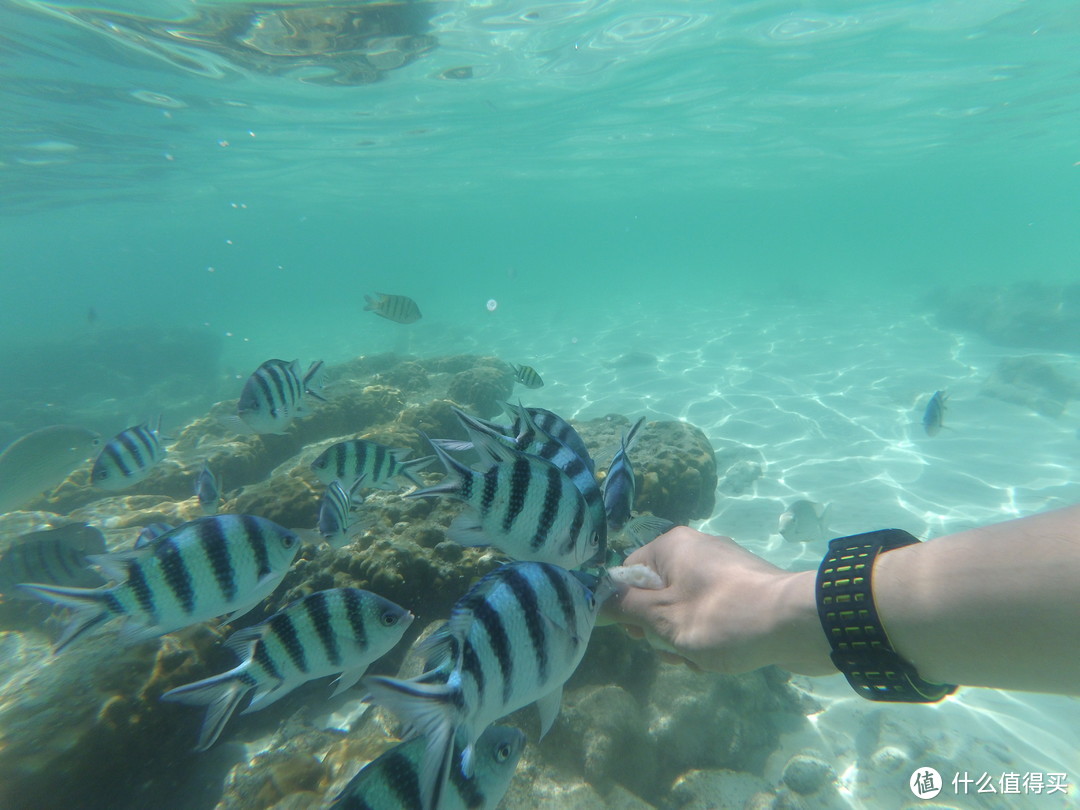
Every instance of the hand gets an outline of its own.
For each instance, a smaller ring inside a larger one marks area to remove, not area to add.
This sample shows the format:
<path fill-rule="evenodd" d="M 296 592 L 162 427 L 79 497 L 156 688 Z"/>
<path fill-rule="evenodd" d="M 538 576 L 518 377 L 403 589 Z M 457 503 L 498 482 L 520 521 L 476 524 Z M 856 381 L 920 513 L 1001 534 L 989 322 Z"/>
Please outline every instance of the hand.
<path fill-rule="evenodd" d="M 814 572 L 787 573 L 746 550 L 728 538 L 707 535 L 686 527 L 677 527 L 629 555 L 625 565 L 644 564 L 656 572 L 666 587 L 656 590 L 626 587 L 605 605 L 608 618 L 625 626 L 633 637 L 646 636 L 654 646 L 674 654 L 704 670 L 735 674 L 773 663 L 804 674 L 825 674 L 836 671 L 828 658 L 828 644 L 818 622 L 814 598 Z"/>

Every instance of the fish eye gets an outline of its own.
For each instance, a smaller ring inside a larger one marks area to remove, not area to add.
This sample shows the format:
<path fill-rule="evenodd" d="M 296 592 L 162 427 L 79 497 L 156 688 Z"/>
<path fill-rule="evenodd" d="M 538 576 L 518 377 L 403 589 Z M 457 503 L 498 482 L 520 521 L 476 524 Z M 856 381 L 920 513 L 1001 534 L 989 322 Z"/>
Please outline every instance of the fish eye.
<path fill-rule="evenodd" d="M 292 534 L 287 534 L 282 536 L 282 541 L 284 548 L 289 549 L 293 547 L 296 543 L 298 539 L 296 535 Z"/>
<path fill-rule="evenodd" d="M 507 761 L 511 754 L 511 748 L 509 744 L 503 743 L 505 744 L 500 745 L 496 751 L 496 758 L 497 762 L 502 763 Z"/>
<path fill-rule="evenodd" d="M 594 532 L 590 539 L 590 545 L 594 546 L 598 546 L 600 541 L 600 537 L 598 532 Z"/>
<path fill-rule="evenodd" d="M 387 627 L 391 627 L 397 623 L 399 618 L 396 614 L 390 611 L 388 611 L 382 614 L 381 619 L 382 624 Z"/>
<path fill-rule="evenodd" d="M 101 467 L 94 471 L 93 476 L 94 478 L 102 480 L 108 477 L 108 471 L 106 467 Z"/>

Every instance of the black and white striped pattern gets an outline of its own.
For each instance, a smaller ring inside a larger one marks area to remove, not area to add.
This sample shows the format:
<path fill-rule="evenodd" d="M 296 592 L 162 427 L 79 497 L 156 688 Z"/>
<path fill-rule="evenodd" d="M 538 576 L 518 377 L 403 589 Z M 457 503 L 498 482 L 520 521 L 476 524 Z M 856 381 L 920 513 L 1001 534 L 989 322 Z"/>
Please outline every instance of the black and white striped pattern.
<path fill-rule="evenodd" d="M 242 660 L 237 666 L 223 674 L 174 689 L 162 695 L 162 699 L 209 707 L 196 750 L 204 750 L 213 744 L 243 698 L 252 693 L 252 698 L 244 713 L 256 711 L 266 707 L 308 681 L 339 673 L 335 695 L 354 685 L 369 665 L 396 645 L 414 618 L 409 611 L 371 592 L 352 588 L 343 588 L 315 592 L 291 604 L 262 623 L 233 634 L 226 644 Z"/>
<path fill-rule="evenodd" d="M 105 540 L 100 530 L 84 523 L 75 522 L 59 527 L 22 534 L 7 545 L 0 557 L 0 592 L 7 598 L 33 598 L 16 586 L 22 583 L 37 582 L 63 586 L 92 587 L 104 584 L 102 576 L 89 565 L 88 556 L 105 552 Z"/>
<path fill-rule="evenodd" d="M 606 549 L 607 525 L 602 492 L 590 465 L 568 445 L 546 433 L 537 426 L 526 409 L 519 407 L 517 423 L 521 425 L 521 432 L 511 441 L 518 451 L 544 459 L 552 463 L 567 475 L 584 498 L 590 530 L 597 535 L 599 546 L 597 556 L 601 556 Z M 462 411 L 455 409 L 457 415 L 471 437 L 474 449 L 490 461 L 511 460 L 513 456 L 506 451 L 507 441 L 497 433 L 490 431 L 485 425 Z"/>
<path fill-rule="evenodd" d="M 558 714 L 563 683 L 572 675 L 584 653 L 596 619 L 599 603 L 608 593 L 606 584 L 600 599 L 576 576 L 560 566 L 533 562 L 518 562 L 504 565 L 484 577 L 455 605 L 448 623 L 419 647 L 428 654 L 429 671 L 410 681 L 374 676 L 364 680 L 374 698 L 427 738 L 427 751 L 421 783 L 425 808 L 436 807 L 449 771 L 452 742 L 456 739 L 466 742 L 461 769 L 469 776 L 472 745 L 491 722 L 535 701 L 539 704 L 542 737 Z"/>
<path fill-rule="evenodd" d="M 431 456 L 406 461 L 409 449 L 391 448 L 365 439 L 352 439 L 333 444 L 320 454 L 311 464 L 311 468 L 320 481 L 327 484 L 336 479 L 346 491 L 363 475 L 364 486 L 385 490 L 396 490 L 400 486 L 393 480 L 400 475 L 419 487 L 422 483 L 414 474 L 413 469 L 425 466 L 431 462 Z"/>
<path fill-rule="evenodd" d="M 315 378 L 322 368 L 322 361 L 316 361 L 302 378 L 298 361 L 287 362 L 279 359 L 272 359 L 261 364 L 245 383 L 238 404 L 238 416 L 251 431 L 260 434 L 284 434 L 294 418 L 309 413 L 305 401 L 305 395 L 317 396 L 313 390 Z"/>
<path fill-rule="evenodd" d="M 636 482 L 633 468 L 629 460 L 628 454 L 646 417 L 641 417 L 622 437 L 620 447 L 611 461 L 604 479 L 603 490 L 604 506 L 608 528 L 612 531 L 620 531 L 630 518 L 636 494 Z"/>
<path fill-rule="evenodd" d="M 217 481 L 205 461 L 196 477 L 194 492 L 204 515 L 211 515 L 217 513 L 220 500 L 220 493 Z"/>
<path fill-rule="evenodd" d="M 144 480 L 152 469 L 165 456 L 165 450 L 160 443 L 157 428 L 150 428 L 148 422 L 125 429 L 107 442 L 93 464 L 91 478 L 94 486 L 109 490 L 122 490 Z"/>
<path fill-rule="evenodd" d="M 364 767 L 347 785 L 328 810 L 416 810 L 422 806 L 420 787 L 421 764 L 424 753 L 424 740 L 418 738 L 398 745 Z M 466 778 L 458 768 L 452 768 L 440 810 L 495 810 L 508 788 L 524 747 L 525 735 L 518 729 L 506 726 L 490 726 L 477 740 L 473 757 L 475 772 L 473 778 Z"/>
<path fill-rule="evenodd" d="M 415 301 L 407 296 L 376 293 L 375 296 L 365 295 L 366 306 L 364 307 L 365 311 L 372 311 L 384 318 L 402 324 L 409 324 L 418 320 L 422 317 L 419 309 Z"/>
<path fill-rule="evenodd" d="M 544 383 L 541 377 L 532 366 L 510 364 L 517 382 L 530 389 L 537 389 L 543 387 Z"/>
<path fill-rule="evenodd" d="M 350 538 L 348 530 L 353 522 L 353 510 L 360 501 L 358 491 L 365 478 L 362 475 L 353 485 L 351 490 L 345 491 L 337 480 L 330 482 L 320 501 L 318 523 L 318 530 L 323 539 L 335 549 L 341 548 L 348 544 Z"/>
<path fill-rule="evenodd" d="M 438 485 L 410 493 L 409 497 L 448 495 L 468 503 L 473 508 L 455 518 L 448 532 L 448 538 L 467 546 L 493 545 L 517 560 L 549 562 L 571 568 L 585 564 L 603 552 L 602 536 L 590 517 L 584 496 L 565 473 L 549 461 L 516 451 L 499 439 L 477 435 L 475 441 L 493 443 L 481 456 L 491 458 L 497 452 L 505 460 L 490 464 L 483 472 L 475 471 L 456 460 L 435 444 L 436 453 L 448 471 L 448 476 Z"/>
<path fill-rule="evenodd" d="M 222 515 L 195 519 L 157 537 L 142 548 L 98 556 L 91 559 L 119 584 L 99 589 L 66 588 L 32 585 L 23 588 L 44 600 L 76 608 L 75 616 L 57 644 L 57 651 L 91 627 L 118 616 L 127 620 L 120 639 L 129 644 L 170 632 L 228 613 L 244 613 L 270 594 L 285 575 L 301 544 L 296 534 L 262 518 L 245 515 Z"/>

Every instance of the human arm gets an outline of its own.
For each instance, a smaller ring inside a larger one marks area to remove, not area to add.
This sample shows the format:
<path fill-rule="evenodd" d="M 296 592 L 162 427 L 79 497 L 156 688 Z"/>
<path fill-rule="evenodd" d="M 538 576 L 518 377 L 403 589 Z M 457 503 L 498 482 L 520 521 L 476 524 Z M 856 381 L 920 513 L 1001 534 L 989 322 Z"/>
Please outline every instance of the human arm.
<path fill-rule="evenodd" d="M 876 561 L 873 579 L 874 598 L 882 623 L 895 650 L 928 681 L 1080 695 L 1080 510 L 1078 506 L 962 532 L 887 552 Z M 784 572 L 731 542 L 680 526 L 633 553 L 625 563 L 648 565 L 667 586 L 658 590 L 628 589 L 608 609 L 611 619 L 641 629 L 660 646 L 672 650 L 703 669 L 734 674 L 772 663 L 809 676 L 836 671 L 817 615 L 814 571 Z"/>

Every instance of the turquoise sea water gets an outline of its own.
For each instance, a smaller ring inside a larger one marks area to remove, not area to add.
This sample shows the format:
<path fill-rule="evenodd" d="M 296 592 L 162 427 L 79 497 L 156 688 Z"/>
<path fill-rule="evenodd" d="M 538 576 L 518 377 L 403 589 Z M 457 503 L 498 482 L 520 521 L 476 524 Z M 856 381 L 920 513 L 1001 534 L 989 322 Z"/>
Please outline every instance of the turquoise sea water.
<path fill-rule="evenodd" d="M 780 564 L 810 568 L 821 549 L 784 546 L 775 533 L 776 515 L 796 496 L 833 503 L 837 531 L 856 532 L 890 524 L 927 536 L 1075 502 L 1080 496 L 1076 399 L 1051 416 L 979 394 L 1000 359 L 1039 351 L 1075 369 L 1075 304 L 1061 290 L 1080 279 L 1080 15 L 1072 1 L 962 0 L 935 2 L 443 2 L 407 4 L 116 2 L 107 6 L 0 0 L 0 367 L 7 382 L 0 445 L 37 426 L 75 419 L 107 433 L 163 411 L 174 425 L 237 393 L 242 378 L 267 357 L 338 360 L 384 351 L 488 353 L 537 366 L 548 382 L 537 403 L 585 419 L 611 412 L 693 421 L 717 445 L 734 441 L 761 449 L 768 471 L 754 491 L 722 499 L 704 528 L 730 534 Z M 1080 783 L 1075 701 L 986 692 L 941 720 L 1013 748 L 1018 768 L 1068 771 Z M 975 286 L 1046 285 L 1048 319 L 1064 312 L 1059 338 L 1009 344 L 934 319 L 936 302 L 976 299 Z M 418 301 L 425 318 L 408 331 L 362 312 L 364 293 L 405 293 Z M 944 387 L 952 392 L 955 433 L 928 444 L 915 426 L 922 397 Z M 860 709 L 838 696 L 830 735 L 846 734 Z M 651 352 L 657 362 L 629 368 L 606 365 L 626 352 Z M 182 372 L 206 375 L 178 391 L 159 387 Z"/>

